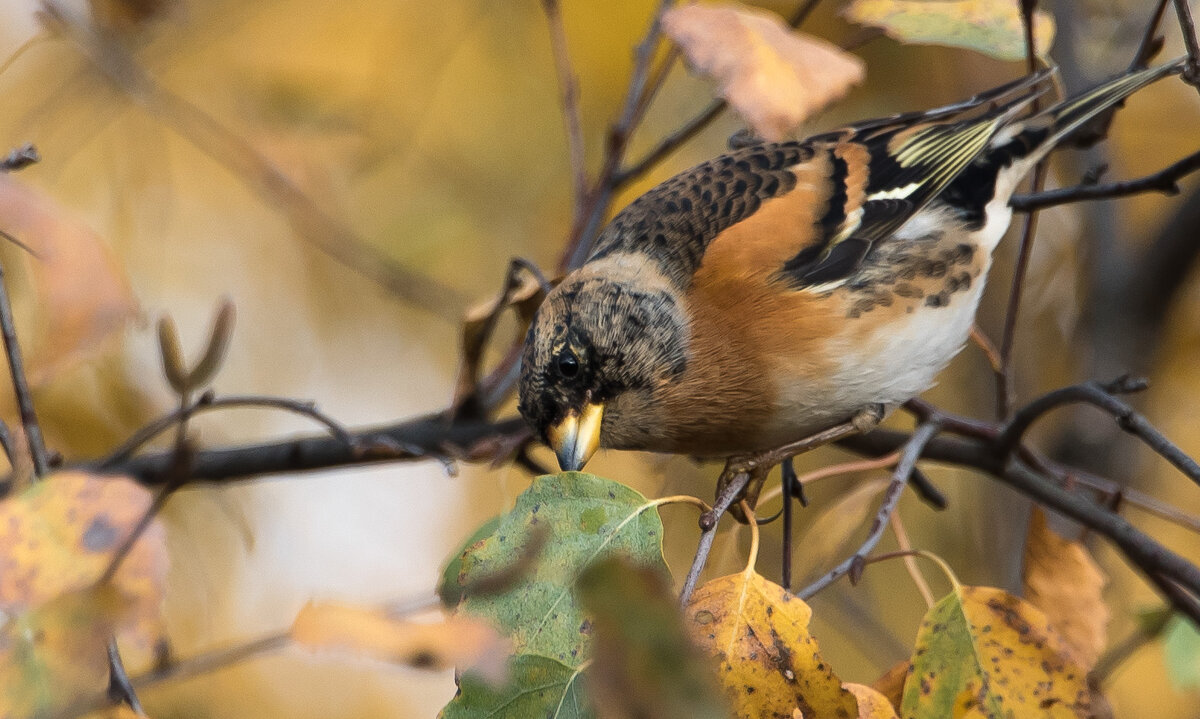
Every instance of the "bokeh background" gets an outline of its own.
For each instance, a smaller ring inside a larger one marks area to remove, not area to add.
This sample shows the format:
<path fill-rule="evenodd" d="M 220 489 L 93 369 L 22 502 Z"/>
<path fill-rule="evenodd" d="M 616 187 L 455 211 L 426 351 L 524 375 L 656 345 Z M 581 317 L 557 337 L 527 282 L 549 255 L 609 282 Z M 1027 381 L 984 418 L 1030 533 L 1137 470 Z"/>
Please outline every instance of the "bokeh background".
<path fill-rule="evenodd" d="M 217 299 L 227 295 L 237 306 L 239 325 L 217 391 L 310 399 L 350 427 L 385 422 L 445 408 L 458 364 L 458 319 L 469 304 L 495 296 L 513 255 L 553 268 L 571 221 L 570 171 L 545 20 L 537 0 L 345 1 L 103 0 L 70 8 L 94 14 L 160 84 L 230 129 L 376 251 L 446 290 L 420 308 L 322 252 L 215 150 L 104 78 L 71 40 L 44 30 L 29 0 L 1 0 L 0 57 L 15 56 L 0 73 L 0 147 L 35 142 L 44 160 L 16 176 L 103 237 L 136 298 L 142 318 L 97 351 L 44 377 L 35 392 L 50 443 L 70 460 L 97 457 L 175 401 L 159 373 L 153 321 L 173 315 L 188 348 L 201 345 Z M 166 514 L 172 559 L 166 613 L 173 649 L 180 657 L 279 630 L 309 598 L 376 602 L 428 596 L 446 555 L 484 519 L 506 509 L 531 478 L 517 467 L 466 467 L 454 478 L 433 462 L 337 471 L 186 490 L 170 501 Z M 1024 400 L 1060 385 L 1133 371 L 1150 375 L 1154 385 L 1137 403 L 1193 456 L 1199 454 L 1200 292 L 1181 233 L 1200 246 L 1200 189 L 1193 178 L 1178 198 L 1153 196 L 1044 211 L 1016 341 L 1018 396 Z M 204 677 L 150 689 L 141 698 L 155 717 L 432 716 L 454 693 L 453 677 L 286 649 Z M 900 509 L 916 545 L 942 555 L 966 582 L 1016 588 L 1028 507 L 1020 497 L 982 476 L 931 466 L 927 473 L 950 495 L 951 507 L 940 514 L 907 497 Z M 869 682 L 908 653 L 924 604 L 899 563 L 872 566 L 858 588 L 841 583 L 815 599 L 815 634 L 844 680 Z M 805 129 L 816 131 L 850 120 L 953 101 L 1020 74 L 1023 68 L 962 50 L 908 46 L 877 38 L 857 51 L 867 64 L 867 82 Z M 655 0 L 565 1 L 564 11 L 572 56 L 579 75 L 589 166 L 595 170 Z M 1194 90 L 1171 80 L 1141 92 L 1119 116 L 1106 146 L 1058 158 L 1050 183 L 1073 184 L 1089 168 L 1105 162 L 1113 179 L 1155 171 L 1200 146 L 1200 102 Z M 1198 513 L 1200 492 L 1096 413 L 1059 413 L 1036 429 L 1039 446 Z M 1124 69 L 1150 10 L 1135 0 L 1045 2 L 1060 25 L 1053 55 L 1072 89 Z M 813 488 L 813 505 L 801 513 L 795 572 L 801 581 L 844 557 L 861 537 L 875 504 L 856 485 L 873 477 L 846 477 Z M 1107 691 L 1118 716 L 1200 716 L 1196 694 L 1169 682 L 1160 647 L 1151 643 L 1115 673 Z M 655 496 L 684 492 L 710 498 L 718 467 L 682 459 L 602 452 L 589 469 Z M 967 347 L 928 397 L 954 411 L 992 418 L 995 397 L 988 365 L 978 349 Z M 713 89 L 677 66 L 633 142 L 633 158 L 706 104 Z M 230 411 L 194 423 L 200 444 L 218 446 L 315 431 L 301 419 L 255 411 Z M 1121 638 L 1156 597 L 1108 546 L 1093 545 L 1111 577 L 1112 637 Z M 615 201 L 618 208 L 655 182 L 721 151 L 740 122 L 728 113 Z M 979 323 L 998 339 L 1015 243 L 1003 245 Z M 689 563 L 697 533 L 692 510 L 668 508 L 668 557 L 678 574 Z M 36 335 L 38 320 L 21 279 L 29 261 L 8 247 L 0 258 L 15 276 L 22 336 Z M 1197 538 L 1130 508 L 1130 517 L 1187 556 L 1200 561 Z M 832 0 L 821 5 L 805 29 L 834 41 L 856 36 Z M 748 536 L 729 528 L 709 565 L 713 576 L 741 566 Z M 768 527 L 760 571 L 778 577 L 779 529 Z M 1152 284 L 1135 302 L 1122 294 L 1138 271 Z M 803 469 L 839 461 L 844 455 L 828 449 L 803 459 Z M 1168 32 L 1167 58 L 1183 53 L 1177 32 Z M 1148 256 L 1177 271 L 1154 274 Z M 760 4 L 787 15 L 791 3 Z"/>

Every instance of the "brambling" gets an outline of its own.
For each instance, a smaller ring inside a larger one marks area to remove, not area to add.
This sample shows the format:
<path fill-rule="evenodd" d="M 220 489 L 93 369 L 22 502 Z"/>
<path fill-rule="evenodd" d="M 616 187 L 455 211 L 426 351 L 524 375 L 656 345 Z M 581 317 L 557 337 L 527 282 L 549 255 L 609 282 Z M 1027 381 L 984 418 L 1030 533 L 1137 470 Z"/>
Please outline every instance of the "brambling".
<path fill-rule="evenodd" d="M 1019 180 L 1064 137 L 1145 85 L 1181 69 L 1178 62 L 1128 74 L 1030 116 L 1020 117 L 1048 87 L 1051 72 L 1039 73 L 946 108 L 867 121 L 801 141 L 757 144 L 724 154 L 667 180 L 626 206 L 599 236 L 587 261 L 549 293 L 526 336 L 520 379 L 520 411 L 538 434 L 553 447 L 563 470 L 580 470 L 598 447 L 717 457 L 748 456 L 790 443 L 879 407 L 876 417 L 927 389 L 967 340 L 994 251 L 1013 215 L 1008 203 Z"/>

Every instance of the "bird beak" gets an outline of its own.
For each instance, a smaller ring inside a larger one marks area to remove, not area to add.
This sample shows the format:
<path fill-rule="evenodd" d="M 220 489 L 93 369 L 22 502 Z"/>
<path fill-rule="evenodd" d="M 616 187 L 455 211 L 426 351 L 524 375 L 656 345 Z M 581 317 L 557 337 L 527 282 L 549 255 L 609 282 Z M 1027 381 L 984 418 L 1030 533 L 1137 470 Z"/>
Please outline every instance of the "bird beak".
<path fill-rule="evenodd" d="M 550 427 L 547 432 L 552 447 L 556 453 L 560 467 L 564 471 L 580 471 L 599 446 L 601 424 L 603 413 L 603 405 L 590 403 L 584 406 L 582 412 L 572 410 L 558 423 Z"/>

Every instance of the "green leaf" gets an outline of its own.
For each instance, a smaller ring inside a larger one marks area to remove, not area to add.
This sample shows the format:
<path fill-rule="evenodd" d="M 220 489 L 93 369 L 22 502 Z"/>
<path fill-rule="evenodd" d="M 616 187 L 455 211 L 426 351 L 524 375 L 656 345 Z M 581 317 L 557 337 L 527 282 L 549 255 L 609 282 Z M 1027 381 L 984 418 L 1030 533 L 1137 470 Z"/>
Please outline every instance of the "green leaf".
<path fill-rule="evenodd" d="M 476 719 L 482 717 L 493 719 L 540 717 L 559 719 L 589 719 L 594 715 L 582 691 L 580 671 L 546 657 L 526 654 L 514 657 L 509 666 L 511 681 L 503 689 L 495 689 L 469 673 L 460 678 L 459 692 L 439 714 L 442 719 Z"/>
<path fill-rule="evenodd" d="M 469 587 L 472 583 L 527 564 L 502 591 L 467 595 L 458 610 L 488 620 L 513 640 L 518 653 L 537 654 L 555 659 L 571 667 L 579 667 L 587 657 L 591 626 L 573 592 L 576 581 L 587 565 L 611 556 L 625 556 L 635 564 L 667 572 L 661 544 L 662 526 L 655 504 L 623 485 L 587 474 L 571 472 L 540 477 L 518 499 L 513 510 L 502 518 L 494 534 L 473 545 L 463 555 L 459 583 Z M 536 544 L 539 533 L 546 538 L 535 561 L 529 562 L 528 547 Z"/>
<path fill-rule="evenodd" d="M 593 565 L 585 571 L 577 584 L 582 604 L 593 615 L 594 639 L 593 658 L 586 675 L 589 694 L 607 717 L 655 717 L 659 719 L 727 719 L 732 715 L 720 692 L 714 667 L 688 639 L 684 630 L 677 601 L 662 572 L 632 567 L 625 561 L 615 558 Z"/>
<path fill-rule="evenodd" d="M 444 570 L 436 591 L 443 604 L 449 609 L 454 609 L 461 601 L 463 597 L 463 588 L 460 582 L 464 554 L 475 545 L 493 534 L 500 523 L 501 517 L 497 515 L 486 520 L 451 556 Z"/>
<path fill-rule="evenodd" d="M 1179 689 L 1189 689 L 1200 688 L 1200 633 L 1190 621 L 1182 617 L 1176 616 L 1169 621 L 1164 633 L 1163 646 L 1168 675 L 1172 683 Z"/>

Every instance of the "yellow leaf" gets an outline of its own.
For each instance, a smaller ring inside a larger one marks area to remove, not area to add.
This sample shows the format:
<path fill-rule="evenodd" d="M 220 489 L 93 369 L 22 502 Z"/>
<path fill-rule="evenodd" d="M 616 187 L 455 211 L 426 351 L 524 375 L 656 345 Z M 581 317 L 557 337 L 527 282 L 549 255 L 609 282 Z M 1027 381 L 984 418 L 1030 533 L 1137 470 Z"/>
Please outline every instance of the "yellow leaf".
<path fill-rule="evenodd" d="M 330 649 L 347 650 L 391 662 L 421 668 L 440 669 L 455 668 L 472 670 L 490 683 L 499 684 L 506 679 L 506 665 L 512 647 L 487 623 L 467 617 L 455 616 L 432 623 L 419 623 L 390 616 L 382 610 L 329 603 L 308 603 L 297 615 L 290 632 L 293 640 L 312 649 Z"/>
<path fill-rule="evenodd" d="M 1086 670 L 1092 669 L 1107 644 L 1107 627 L 1111 613 L 1101 597 L 1106 578 L 1083 545 L 1062 538 L 1047 526 L 1044 513 L 1036 507 L 1033 512 L 1025 551 L 1023 584 L 1026 599 L 1046 613 L 1052 627 L 1063 638 L 1078 664 Z"/>
<path fill-rule="evenodd" d="M 1032 605 L 996 588 L 958 586 L 928 611 L 919 630 L 913 656 L 913 670 L 905 684 L 901 712 L 906 719 L 942 719 L 946 717 L 985 717 L 992 719 L 1035 716 L 1050 719 L 1085 719 L 1090 716 L 1090 699 L 1083 668 L 1075 664 L 1061 639 L 1053 632 L 1045 615 Z"/>
<path fill-rule="evenodd" d="M 1024 32 L 1017 0 L 854 0 L 845 12 L 847 19 L 858 23 L 880 27 L 892 38 L 905 43 L 942 45 L 969 48 L 999 59 L 1017 61 L 1025 58 Z M 1034 16 L 1034 32 L 1037 55 L 1046 56 L 1053 42 L 1055 30 L 1053 16 L 1039 9 Z"/>
<path fill-rule="evenodd" d="M 687 607 L 686 618 L 688 629 L 699 645 L 719 659 L 719 678 L 739 717 L 791 716 L 797 706 L 805 719 L 858 717 L 854 695 L 844 689 L 820 655 L 816 640 L 807 632 L 812 611 L 804 602 L 752 571 L 715 579 L 697 589 Z"/>
<path fill-rule="evenodd" d="M 11 616 L 0 628 L 0 718 L 49 715 L 64 709 L 76 698 L 103 690 L 107 681 L 107 643 L 131 604 L 130 598 L 121 594 L 111 583 L 61 594 L 34 608 Z"/>
<path fill-rule="evenodd" d="M 769 140 L 780 140 L 800 126 L 805 120 L 841 97 L 864 77 L 864 64 L 860 59 L 818 38 L 793 31 L 778 16 L 766 11 L 737 4 L 691 5 L 670 9 L 663 17 L 663 30 L 678 44 L 694 70 L 714 79 L 719 84 L 719 92 L 746 121 L 757 135 Z"/>
<path fill-rule="evenodd" d="M 126 277 L 113 254 L 93 232 L 48 198 L 8 177 L 0 174 L 0 217 L 4 217 L 2 229 L 29 247 L 37 257 L 29 258 L 33 293 L 33 332 L 21 340 L 28 350 L 28 379 L 36 385 L 45 381 L 99 349 L 103 343 L 136 315 L 137 307 Z"/>
<path fill-rule="evenodd" d="M 150 493 L 128 478 L 95 476 L 80 472 L 64 472 L 51 475 L 17 496 L 0 502 L 0 609 L 10 615 L 33 609 L 59 596 L 91 587 L 106 569 L 116 549 L 124 542 L 151 503 Z M 112 581 L 118 591 L 132 601 L 123 626 L 133 638 L 150 645 L 159 637 L 158 613 L 163 593 L 167 560 L 163 527 L 156 519 L 136 542 Z"/>
<path fill-rule="evenodd" d="M 895 709 L 887 697 L 871 687 L 853 683 L 844 683 L 843 687 L 855 695 L 858 705 L 858 719 L 898 719 Z"/>

